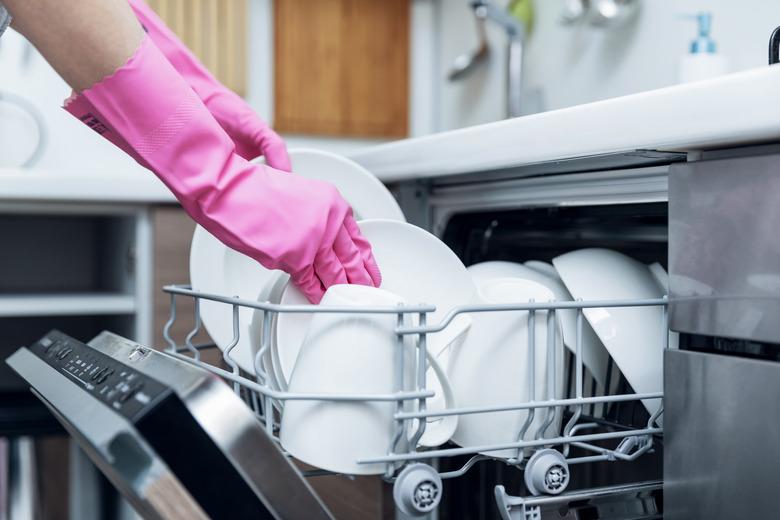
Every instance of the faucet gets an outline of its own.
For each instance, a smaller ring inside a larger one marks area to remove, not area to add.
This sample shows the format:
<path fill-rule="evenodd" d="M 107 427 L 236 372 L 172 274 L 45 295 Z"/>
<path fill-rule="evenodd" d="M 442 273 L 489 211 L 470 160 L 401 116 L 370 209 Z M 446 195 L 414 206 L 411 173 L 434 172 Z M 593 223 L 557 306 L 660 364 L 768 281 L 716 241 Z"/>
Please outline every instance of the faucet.
<path fill-rule="evenodd" d="M 516 117 L 521 115 L 522 78 L 524 41 L 526 32 L 523 24 L 504 9 L 497 6 L 490 0 L 475 0 L 469 4 L 474 11 L 476 19 L 481 23 L 485 19 L 490 20 L 502 27 L 507 34 L 508 42 L 507 81 L 506 113 L 508 117 Z M 481 62 L 487 55 L 487 45 L 483 28 L 478 24 L 480 31 L 480 48 L 476 51 L 456 58 L 455 65 L 449 75 L 451 81 L 459 79 Z"/>

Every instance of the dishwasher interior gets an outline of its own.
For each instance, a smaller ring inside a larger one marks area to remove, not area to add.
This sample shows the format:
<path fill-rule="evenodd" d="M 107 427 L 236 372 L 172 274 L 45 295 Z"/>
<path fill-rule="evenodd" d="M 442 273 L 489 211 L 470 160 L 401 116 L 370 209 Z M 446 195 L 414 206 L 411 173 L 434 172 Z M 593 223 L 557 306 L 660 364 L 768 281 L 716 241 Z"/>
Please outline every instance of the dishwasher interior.
<path fill-rule="evenodd" d="M 480 262 L 497 260 L 519 262 L 534 260 L 549 262 L 557 256 L 572 250 L 595 247 L 616 250 L 647 264 L 658 262 L 667 267 L 668 203 L 660 201 L 600 204 L 596 205 L 550 205 L 481 211 L 477 208 L 452 214 L 440 227 L 443 240 L 457 253 L 467 266 Z M 440 518 L 501 519 L 492 497 L 492 489 L 501 484 L 514 495 L 528 495 L 521 469 L 498 461 L 482 461 L 460 478 L 446 480 Z M 659 435 L 651 452 L 630 462 L 597 462 L 573 467 L 567 493 L 606 486 L 660 480 L 662 476 L 663 440 Z M 662 493 L 657 487 L 643 492 L 604 499 L 581 499 L 542 508 L 543 518 L 657 518 L 663 511 Z M 626 426 L 637 427 L 647 423 L 650 415 L 638 401 L 586 406 L 587 421 L 600 424 L 598 431 L 609 431 Z M 614 365 L 610 364 L 610 375 L 615 383 L 611 393 L 626 394 L 634 391 Z M 567 352 L 567 397 L 573 397 L 573 356 Z M 442 459 L 440 470 L 456 470 L 467 458 Z M 586 378 L 585 385 L 591 385 L 591 395 L 596 395 L 595 380 Z M 572 456 L 585 455 L 574 447 Z M 572 413 L 567 410 L 564 421 Z"/>

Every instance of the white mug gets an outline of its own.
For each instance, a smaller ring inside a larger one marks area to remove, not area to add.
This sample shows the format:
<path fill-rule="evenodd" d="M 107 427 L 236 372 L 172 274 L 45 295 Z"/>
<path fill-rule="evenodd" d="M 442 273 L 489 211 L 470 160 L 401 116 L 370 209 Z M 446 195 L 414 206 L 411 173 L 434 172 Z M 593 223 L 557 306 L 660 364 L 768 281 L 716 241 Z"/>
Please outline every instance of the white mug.
<path fill-rule="evenodd" d="M 395 392 L 395 372 L 397 348 L 397 314 L 315 313 L 290 378 L 288 391 L 292 393 L 357 394 L 391 394 Z M 295 458 L 319 468 L 346 474 L 382 474 L 386 468 L 386 464 L 357 464 L 357 460 L 386 455 L 396 428 L 394 417 L 397 403 L 373 401 L 334 401 L 288 400 L 285 404 L 280 433 L 281 445 Z M 396 306 L 406 304 L 401 297 L 381 289 L 357 285 L 337 285 L 328 289 L 320 303 L 325 306 Z M 442 420 L 429 421 L 420 443 L 449 439 L 457 425 L 457 416 L 452 416 Z M 443 390 L 446 407 L 454 407 L 453 393 L 445 372 L 428 350 L 428 361 Z M 412 364 L 416 350 L 410 338 L 404 342 L 404 375 L 407 383 L 413 370 Z M 409 436 L 417 422 L 410 421 Z"/>
<path fill-rule="evenodd" d="M 473 324 L 466 341 L 452 349 L 449 359 L 448 372 L 458 407 L 495 406 L 528 402 L 532 398 L 529 378 L 528 311 L 503 311 L 499 312 L 476 313 L 472 316 Z M 464 447 L 470 447 L 518 442 L 519 434 L 529 415 L 529 410 L 511 410 L 507 411 L 464 415 L 460 417 L 457 429 L 451 440 Z M 555 322 L 555 388 L 552 393 L 549 387 L 552 381 L 548 381 L 547 338 L 547 311 L 536 311 L 535 316 L 535 346 L 533 398 L 536 402 L 561 396 L 563 389 L 563 345 L 559 321 Z M 532 299 L 539 304 L 555 299 L 551 290 L 539 283 L 521 278 L 497 278 L 482 283 L 479 288 L 479 295 L 483 302 L 493 304 L 527 302 Z M 548 409 L 537 407 L 531 424 L 523 435 L 523 440 L 531 440 L 548 418 Z M 482 452 L 488 456 L 505 459 L 517 457 L 520 453 L 516 448 Z M 560 429 L 561 411 L 557 408 L 553 423 L 544 431 L 548 436 Z"/>

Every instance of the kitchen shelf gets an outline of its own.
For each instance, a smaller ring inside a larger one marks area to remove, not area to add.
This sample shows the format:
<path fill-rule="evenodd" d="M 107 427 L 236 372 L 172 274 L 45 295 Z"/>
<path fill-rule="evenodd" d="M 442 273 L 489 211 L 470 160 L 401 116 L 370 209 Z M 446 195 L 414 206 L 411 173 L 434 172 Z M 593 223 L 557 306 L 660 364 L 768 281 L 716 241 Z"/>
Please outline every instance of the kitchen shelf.
<path fill-rule="evenodd" d="M 96 315 L 110 315 L 133 314 L 136 309 L 136 301 L 134 295 L 111 293 L 70 293 L 66 294 L 58 293 L 50 294 L 10 294 L 0 295 L 0 317 L 51 316 Z"/>

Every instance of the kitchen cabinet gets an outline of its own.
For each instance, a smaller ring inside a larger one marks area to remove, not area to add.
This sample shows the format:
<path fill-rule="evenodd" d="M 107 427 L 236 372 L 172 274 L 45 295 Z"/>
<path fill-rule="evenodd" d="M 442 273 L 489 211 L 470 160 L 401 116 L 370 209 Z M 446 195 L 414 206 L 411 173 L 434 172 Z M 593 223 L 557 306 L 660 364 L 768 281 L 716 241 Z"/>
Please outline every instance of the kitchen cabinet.
<path fill-rule="evenodd" d="M 31 503 L 39 505 L 40 519 L 68 518 L 69 507 L 77 504 L 78 500 L 69 500 L 69 469 L 72 459 L 69 443 L 40 403 L 28 392 L 27 387 L 5 363 L 5 358 L 20 346 L 29 344 L 54 327 L 87 340 L 104 329 L 115 330 L 144 342 L 149 341 L 151 332 L 150 307 L 151 225 L 149 207 L 137 204 L 74 203 L 8 200 L 0 202 L 0 235 L 4 239 L 0 251 L 0 403 L 2 436 L 37 436 L 6 443 L 11 453 L 17 453 L 33 467 L 37 468 L 38 482 L 34 489 L 39 497 Z"/>
<path fill-rule="evenodd" d="M 166 23 L 218 79 L 230 89 L 244 96 L 247 90 L 246 78 L 247 54 L 247 0 L 146 0 L 150 7 L 155 10 Z"/>
<path fill-rule="evenodd" d="M 402 137 L 408 134 L 409 29 L 410 7 L 408 0 L 386 0 L 379 2 L 360 0 L 298 0 L 274 2 L 274 127 L 281 132 L 337 136 L 374 137 Z"/>

